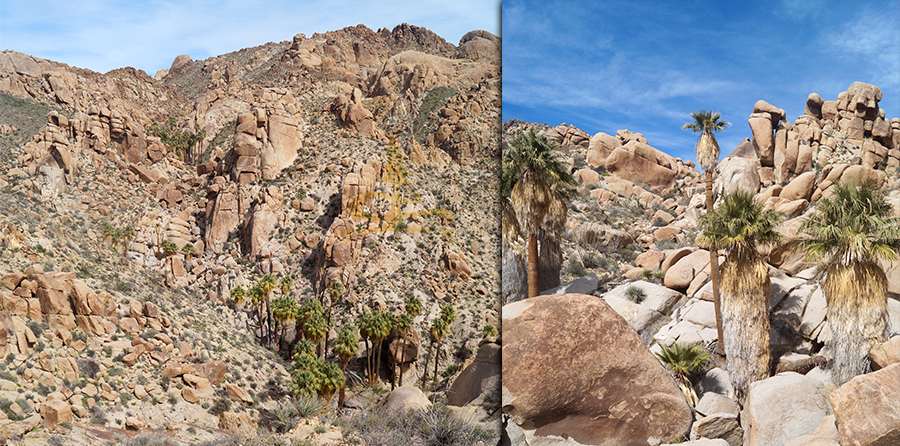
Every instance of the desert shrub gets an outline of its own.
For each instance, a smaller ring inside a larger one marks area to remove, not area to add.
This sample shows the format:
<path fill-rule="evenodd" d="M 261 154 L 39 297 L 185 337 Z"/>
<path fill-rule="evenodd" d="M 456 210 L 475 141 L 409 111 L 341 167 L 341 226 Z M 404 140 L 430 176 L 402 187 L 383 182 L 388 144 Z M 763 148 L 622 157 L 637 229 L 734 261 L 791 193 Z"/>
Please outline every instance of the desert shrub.
<path fill-rule="evenodd" d="M 644 301 L 646 297 L 645 291 L 641 288 L 635 285 L 631 285 L 626 289 L 625 293 L 628 299 L 638 304 Z"/>
<path fill-rule="evenodd" d="M 235 436 L 199 443 L 198 446 L 314 446 L 311 440 L 306 439 L 290 438 L 279 435 L 266 433 L 264 434 L 258 434 L 248 437 Z"/>
<path fill-rule="evenodd" d="M 90 421 L 92 424 L 96 424 L 105 425 L 108 421 L 108 415 L 101 409 L 99 405 L 94 405 L 89 411 L 89 416 L 91 417 Z"/>
<path fill-rule="evenodd" d="M 581 261 L 577 260 L 570 260 L 566 265 L 563 272 L 571 276 L 577 277 L 581 277 L 587 274 L 585 267 Z"/>
<path fill-rule="evenodd" d="M 325 406 L 319 398 L 307 395 L 299 395 L 293 398 L 293 404 L 298 416 L 302 418 L 307 418 L 315 416 L 319 414 L 324 410 Z"/>
<path fill-rule="evenodd" d="M 400 444 L 415 446 L 437 445 L 446 446 L 467 446 L 476 444 L 480 441 L 487 445 L 497 443 L 496 434 L 481 428 L 474 424 L 460 419 L 445 405 L 435 404 L 424 411 L 411 410 L 404 413 L 382 412 L 377 411 L 359 414 L 350 418 L 347 427 L 359 436 L 367 446 L 390 446 Z"/>
<path fill-rule="evenodd" d="M 293 404 L 287 403 L 280 403 L 270 412 L 270 424 L 273 430 L 278 433 L 284 433 L 289 431 L 295 427 L 298 420 L 296 417 L 296 410 Z"/>
<path fill-rule="evenodd" d="M 175 446 L 178 444 L 171 438 L 167 435 L 162 433 L 153 433 L 149 434 L 141 434 L 133 438 L 126 440 L 125 446 Z"/>
<path fill-rule="evenodd" d="M 231 400 L 227 398 L 218 398 L 214 404 L 209 408 L 208 412 L 213 415 L 218 415 L 229 410 L 231 406 Z"/>

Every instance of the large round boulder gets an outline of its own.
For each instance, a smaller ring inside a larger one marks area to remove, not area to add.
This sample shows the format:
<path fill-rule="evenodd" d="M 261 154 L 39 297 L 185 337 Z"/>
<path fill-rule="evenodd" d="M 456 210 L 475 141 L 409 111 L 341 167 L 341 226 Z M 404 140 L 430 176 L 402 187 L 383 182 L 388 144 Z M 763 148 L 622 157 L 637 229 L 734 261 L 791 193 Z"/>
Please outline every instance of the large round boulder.
<path fill-rule="evenodd" d="M 586 445 L 647 445 L 648 438 L 667 439 L 688 434 L 692 420 L 691 409 L 672 378 L 627 322 L 601 299 L 589 295 L 566 294 L 531 298 L 503 306 L 502 388 L 504 412 L 534 440 L 546 444 L 577 442 Z"/>

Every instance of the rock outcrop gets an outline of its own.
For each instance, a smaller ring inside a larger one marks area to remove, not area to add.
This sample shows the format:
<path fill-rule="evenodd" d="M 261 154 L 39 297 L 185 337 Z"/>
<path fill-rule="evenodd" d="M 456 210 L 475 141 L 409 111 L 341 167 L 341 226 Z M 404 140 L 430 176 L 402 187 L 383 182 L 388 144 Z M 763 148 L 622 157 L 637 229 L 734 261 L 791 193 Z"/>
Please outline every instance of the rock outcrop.
<path fill-rule="evenodd" d="M 602 300 L 586 295 L 556 295 L 537 297 L 507 305 L 503 309 L 503 411 L 532 438 L 553 437 L 569 438 L 581 444 L 608 445 L 645 445 L 648 437 L 665 438 L 687 434 L 692 420 L 690 409 L 672 378 L 649 351 L 631 327 Z M 546 370 L 554 370 L 555 379 L 547 381 Z M 603 326 L 605 330 L 596 330 L 596 326 Z"/>

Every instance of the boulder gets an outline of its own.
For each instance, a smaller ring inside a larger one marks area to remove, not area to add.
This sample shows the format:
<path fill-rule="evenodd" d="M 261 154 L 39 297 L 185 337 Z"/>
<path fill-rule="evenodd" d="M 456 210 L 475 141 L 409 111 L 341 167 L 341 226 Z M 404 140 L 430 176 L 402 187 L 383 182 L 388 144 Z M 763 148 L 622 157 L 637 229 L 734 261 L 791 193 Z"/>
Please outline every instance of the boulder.
<path fill-rule="evenodd" d="M 900 363 L 900 336 L 895 336 L 885 342 L 875 345 L 870 352 L 870 357 L 872 369 L 876 371 L 896 363 Z"/>
<path fill-rule="evenodd" d="M 751 383 L 742 417 L 742 426 L 744 430 L 744 446 L 780 446 L 800 436 L 812 434 L 820 424 L 824 417 L 831 414 L 831 407 L 827 400 L 828 391 L 822 381 L 792 372 L 785 372 L 764 380 Z"/>
<path fill-rule="evenodd" d="M 829 395 L 830 404 L 834 409 L 835 419 L 842 445 L 888 446 L 900 444 L 900 383 L 900 364 L 895 364 L 869 374 L 857 376 Z"/>
<path fill-rule="evenodd" d="M 794 179 L 782 189 L 779 197 L 790 201 L 802 199 L 808 200 L 811 198 L 816 185 L 816 172 L 812 171 L 810 172 L 805 172 Z"/>
<path fill-rule="evenodd" d="M 730 193 L 741 190 L 754 194 L 759 192 L 761 183 L 759 173 L 761 167 L 759 159 L 752 159 L 737 157 L 727 157 L 718 164 L 716 169 L 719 173 L 714 184 L 714 188 L 718 195 Z"/>
<path fill-rule="evenodd" d="M 761 164 L 767 166 L 773 165 L 774 159 L 774 129 L 771 114 L 763 112 L 761 113 L 755 113 L 751 115 L 748 121 L 753 137 L 753 142 L 758 150 L 758 154 Z"/>
<path fill-rule="evenodd" d="M 62 400 L 52 399 L 44 402 L 41 406 L 40 414 L 43 419 L 45 424 L 50 425 L 54 425 L 63 422 L 73 422 L 73 414 L 70 406 L 68 402 Z"/>
<path fill-rule="evenodd" d="M 616 148 L 609 156 L 606 161 L 607 170 L 612 174 L 635 183 L 648 185 L 652 192 L 661 192 L 674 186 L 679 170 L 674 158 L 644 143 L 634 140 Z"/>
<path fill-rule="evenodd" d="M 448 404 L 455 406 L 464 406 L 482 394 L 488 394 L 499 395 L 500 385 L 500 370 L 501 348 L 499 344 L 488 342 L 481 345 L 473 362 L 466 367 L 454 381 L 448 392 Z"/>
<path fill-rule="evenodd" d="M 233 434 L 248 437 L 257 432 L 257 424 L 251 417 L 249 412 L 241 412 L 237 413 L 233 412 L 224 412 L 219 414 L 217 427 L 222 430 Z"/>
<path fill-rule="evenodd" d="M 248 405 L 252 405 L 254 401 L 247 391 L 240 387 L 236 385 L 229 383 L 225 383 L 224 387 L 230 399 L 234 401 L 242 403 Z"/>
<path fill-rule="evenodd" d="M 409 410 L 418 410 L 422 411 L 427 410 L 431 403 L 424 393 L 417 387 L 410 385 L 404 385 L 395 389 L 385 396 L 376 406 L 376 411 L 380 411 L 393 414 L 404 413 Z"/>
<path fill-rule="evenodd" d="M 743 431 L 738 421 L 736 414 L 726 413 L 714 413 L 710 415 L 699 419 L 692 427 L 690 438 L 695 440 L 700 438 L 713 439 L 722 439 L 726 440 L 729 446 L 741 446 L 743 441 Z"/>
<path fill-rule="evenodd" d="M 786 119 L 786 115 L 784 110 L 776 107 L 763 100 L 758 100 L 754 105 L 753 109 L 753 113 L 768 113 L 773 121 L 773 125 L 777 125 L 781 121 Z"/>
<path fill-rule="evenodd" d="M 530 431 L 534 437 L 566 437 L 581 444 L 598 445 L 646 445 L 648 437 L 665 438 L 687 435 L 692 419 L 690 408 L 672 378 L 624 319 L 599 298 L 586 295 L 571 294 L 537 297 L 507 305 L 503 309 L 504 344 L 502 353 L 503 409 L 513 422 Z M 553 380 L 547 379 L 549 373 L 553 374 Z"/>
<path fill-rule="evenodd" d="M 687 289 L 690 284 L 696 275 L 708 267 L 710 260 L 709 251 L 700 249 L 680 259 L 666 271 L 664 282 L 665 286 L 672 289 L 681 290 Z"/>

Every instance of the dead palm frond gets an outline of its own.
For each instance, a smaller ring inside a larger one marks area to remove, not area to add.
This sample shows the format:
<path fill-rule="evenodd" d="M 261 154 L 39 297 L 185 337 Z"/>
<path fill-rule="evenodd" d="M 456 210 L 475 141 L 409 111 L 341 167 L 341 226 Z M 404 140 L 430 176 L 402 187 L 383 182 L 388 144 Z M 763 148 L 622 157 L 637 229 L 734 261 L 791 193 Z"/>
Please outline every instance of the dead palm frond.
<path fill-rule="evenodd" d="M 820 262 L 827 275 L 823 284 L 827 305 L 826 320 L 832 332 L 831 340 L 826 343 L 832 353 L 832 378 L 838 386 L 870 370 L 868 355 L 872 345 L 884 341 L 887 333 L 887 278 L 878 260 L 896 260 L 900 251 L 900 221 L 892 215 L 892 208 L 886 201 L 883 193 L 872 184 L 854 185 L 856 184 L 835 184 L 833 197 L 819 200 L 816 206 L 816 213 L 802 224 L 800 230 L 809 237 L 800 241 L 798 246 L 809 260 Z"/>

